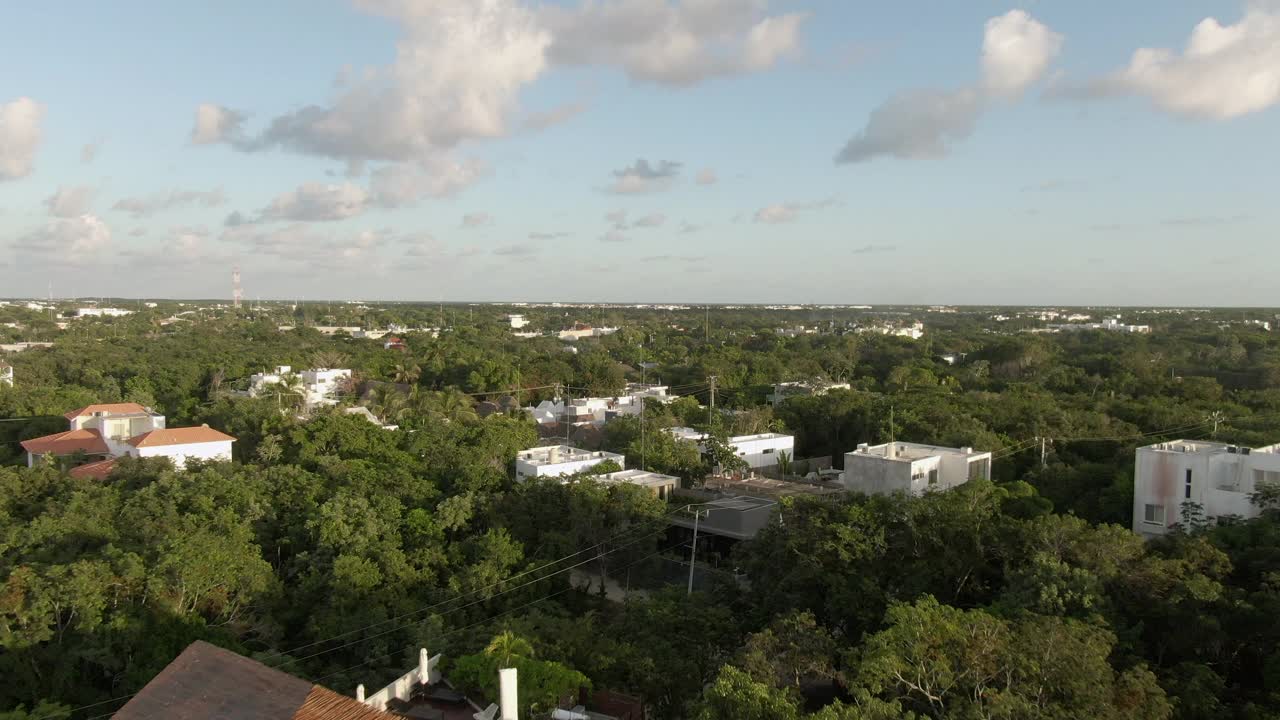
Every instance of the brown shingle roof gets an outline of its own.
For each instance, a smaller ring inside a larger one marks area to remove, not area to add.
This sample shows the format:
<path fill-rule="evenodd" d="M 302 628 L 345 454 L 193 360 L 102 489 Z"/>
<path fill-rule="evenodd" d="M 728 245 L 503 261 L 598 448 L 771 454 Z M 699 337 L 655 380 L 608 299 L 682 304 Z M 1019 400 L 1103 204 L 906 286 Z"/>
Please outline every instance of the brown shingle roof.
<path fill-rule="evenodd" d="M 68 471 L 68 475 L 75 478 L 84 478 L 105 479 L 110 473 L 114 467 L 116 462 L 115 458 L 108 459 L 99 461 L 78 466 Z"/>
<path fill-rule="evenodd" d="M 65 414 L 64 417 L 68 420 L 72 420 L 78 417 L 92 414 L 96 412 L 103 412 L 111 414 L 120 414 L 143 413 L 148 412 L 146 408 L 139 404 L 135 403 L 110 403 L 108 404 L 92 404 Z"/>
<path fill-rule="evenodd" d="M 287 720 L 391 720 L 397 716 L 375 710 L 359 702 L 232 652 L 201 641 L 195 641 L 115 714 L 116 720 Z"/>
<path fill-rule="evenodd" d="M 28 452 L 34 455 L 43 455 L 49 453 L 56 455 L 70 455 L 76 452 L 83 452 L 87 454 L 107 454 L 109 450 L 97 429 L 82 429 L 72 430 L 22 441 L 21 446 Z"/>
<path fill-rule="evenodd" d="M 234 437 L 205 426 L 193 427 L 160 429 L 147 432 L 129 439 L 128 443 L 136 447 L 152 447 L 173 445 L 229 441 L 236 441 Z"/>

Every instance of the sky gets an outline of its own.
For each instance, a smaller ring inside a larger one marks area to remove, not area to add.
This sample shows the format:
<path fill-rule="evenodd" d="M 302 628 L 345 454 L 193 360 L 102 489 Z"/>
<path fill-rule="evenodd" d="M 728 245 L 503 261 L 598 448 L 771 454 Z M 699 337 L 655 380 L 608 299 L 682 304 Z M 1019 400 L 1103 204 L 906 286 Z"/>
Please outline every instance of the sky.
<path fill-rule="evenodd" d="M 6 5 L 0 47 L 0 296 L 229 298 L 233 267 L 240 267 L 245 298 L 372 300 L 1276 306 L 1280 165 L 1280 2 L 1029 0 L 1021 5 L 987 0 L 288 0 L 166 4 L 137 0 L 93 3 L 49 0 Z"/>

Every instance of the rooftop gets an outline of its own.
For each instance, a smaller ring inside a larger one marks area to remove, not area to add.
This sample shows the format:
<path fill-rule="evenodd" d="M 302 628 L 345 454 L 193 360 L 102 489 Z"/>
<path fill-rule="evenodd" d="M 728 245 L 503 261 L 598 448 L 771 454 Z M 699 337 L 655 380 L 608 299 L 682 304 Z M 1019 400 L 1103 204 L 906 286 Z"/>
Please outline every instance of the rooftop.
<path fill-rule="evenodd" d="M 968 447 L 955 448 L 907 442 L 898 441 L 874 446 L 860 444 L 856 450 L 848 454 L 873 455 L 892 460 L 915 461 L 945 455 L 963 455 L 970 458 L 990 455 L 990 452 L 978 451 Z"/>
<path fill-rule="evenodd" d="M 373 709 L 357 701 L 237 654 L 201 641 L 196 641 L 190 645 L 114 715 L 115 720 L 149 720 L 153 718 L 172 720 L 221 720 L 225 718 L 240 720 L 391 720 L 397 716 Z"/>
<path fill-rule="evenodd" d="M 109 449 L 98 430 L 94 429 L 72 430 L 22 441 L 21 445 L 25 451 L 34 455 L 43 455 L 50 453 L 57 455 L 70 455 L 80 451 L 88 454 L 109 454 Z"/>
<path fill-rule="evenodd" d="M 636 469 L 632 469 L 599 475 L 596 479 L 600 482 L 609 483 L 629 483 L 648 487 L 655 486 L 664 486 L 674 484 L 679 485 L 679 478 L 672 476 Z"/>
<path fill-rule="evenodd" d="M 129 444 L 139 448 L 227 441 L 234 441 L 236 438 L 206 426 L 174 428 L 154 430 L 128 439 Z"/>
<path fill-rule="evenodd" d="M 751 477 L 740 479 L 721 477 L 711 477 L 704 480 L 704 487 L 720 491 L 770 497 L 800 496 L 798 495 L 814 496 L 844 495 L 846 491 L 842 486 L 818 483 L 790 481 L 759 477 Z"/>
<path fill-rule="evenodd" d="M 566 445 L 558 445 L 527 449 L 520 452 L 518 456 L 520 460 L 533 465 L 550 465 L 596 459 L 620 461 L 624 459 L 623 455 L 602 451 L 589 451 Z"/>
<path fill-rule="evenodd" d="M 1208 453 L 1249 454 L 1253 453 L 1280 454 L 1280 444 L 1255 448 L 1251 448 L 1210 441 L 1192 440 L 1184 440 L 1180 439 L 1145 446 L 1140 449 L 1168 452 L 1193 453 Z"/>
<path fill-rule="evenodd" d="M 789 435 L 778 433 L 759 433 L 750 435 L 736 436 L 729 438 L 730 443 L 748 442 L 752 441 L 789 438 Z"/>
<path fill-rule="evenodd" d="M 106 478 L 114 468 L 116 463 L 116 458 L 107 459 L 78 466 L 69 470 L 68 475 L 74 478 L 80 479 L 89 478 L 101 480 Z"/>
<path fill-rule="evenodd" d="M 65 414 L 64 417 L 69 420 L 98 413 L 103 413 L 111 415 L 125 415 L 132 414 L 147 415 L 154 414 L 151 410 L 137 403 L 110 403 L 106 404 L 92 404 Z"/>

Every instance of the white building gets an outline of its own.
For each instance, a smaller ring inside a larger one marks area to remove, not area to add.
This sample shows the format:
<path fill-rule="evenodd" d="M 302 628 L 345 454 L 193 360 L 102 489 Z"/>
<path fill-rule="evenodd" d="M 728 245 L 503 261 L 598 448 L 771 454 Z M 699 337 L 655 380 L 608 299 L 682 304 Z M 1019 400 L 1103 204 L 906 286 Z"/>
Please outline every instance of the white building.
<path fill-rule="evenodd" d="M 728 437 L 727 443 L 739 457 L 745 461 L 751 470 L 778 465 L 778 454 L 784 452 L 794 457 L 794 436 L 776 433 L 763 433 L 759 434 Z M 706 434 L 687 427 L 672 427 L 665 430 L 678 440 L 698 443 L 700 452 L 706 453 Z"/>
<path fill-rule="evenodd" d="M 0 385 L 4 385 L 13 386 L 14 382 L 14 370 L 12 366 L 0 360 Z"/>
<path fill-rule="evenodd" d="M 349 369 L 335 369 L 321 368 L 293 373 L 291 366 L 277 366 L 273 372 L 256 373 L 251 376 L 248 391 L 249 397 L 257 397 L 270 391 L 271 386 L 283 383 L 287 384 L 292 376 L 297 378 L 305 407 L 337 404 L 338 400 L 337 395 L 343 384 L 351 378 L 353 372 Z"/>
<path fill-rule="evenodd" d="M 180 468 L 189 459 L 230 460 L 233 437 L 207 427 L 167 428 L 165 416 L 133 402 L 90 405 L 63 415 L 68 421 L 68 431 L 23 441 L 22 446 L 27 453 L 28 466 L 34 466 L 43 456 L 76 457 L 89 461 L 94 467 L 82 466 L 88 476 L 105 477 L 116 458 L 127 456 L 140 457 L 168 457 Z"/>
<path fill-rule="evenodd" d="M 528 322 L 522 314 L 509 314 L 507 318 L 511 329 L 518 330 L 528 325 Z"/>
<path fill-rule="evenodd" d="M 1180 522 L 1183 503 L 1195 503 L 1201 506 L 1207 520 L 1228 516 L 1256 517 L 1260 510 L 1250 502 L 1249 496 L 1263 483 L 1280 483 L 1280 444 L 1257 448 L 1242 447 L 1214 442 L 1176 440 L 1138 448 L 1135 455 L 1133 530 L 1147 538 L 1163 535 Z"/>
<path fill-rule="evenodd" d="M 153 430 L 127 440 L 132 449 L 128 454 L 137 457 L 169 457 L 177 467 L 183 467 L 188 459 L 227 461 L 232 460 L 232 446 L 236 438 L 211 428 L 206 425 L 197 427 L 169 428 Z"/>
<path fill-rule="evenodd" d="M 636 469 L 598 475 L 596 481 L 606 484 L 615 484 L 626 483 L 648 488 L 654 495 L 663 500 L 669 499 L 674 490 L 679 487 L 681 481 L 677 477 Z"/>
<path fill-rule="evenodd" d="M 667 394 L 668 386 L 632 383 L 627 385 L 625 394 L 613 397 L 572 398 L 567 404 L 558 398 L 543 401 L 536 406 L 525 407 L 525 411 L 541 426 L 561 422 L 577 426 L 590 424 L 599 427 L 616 417 L 637 416 L 643 412 L 644 404 L 649 401 L 668 403 L 676 398 Z"/>
<path fill-rule="evenodd" d="M 863 443 L 854 451 L 845 454 L 844 484 L 848 490 L 868 494 L 890 494 L 898 492 L 920 495 L 927 491 L 949 489 L 973 479 L 990 479 L 992 453 L 979 452 L 967 447 L 950 448 L 898 441 L 874 446 Z"/>
<path fill-rule="evenodd" d="M 840 383 L 819 379 L 775 383 L 773 393 L 767 397 L 768 404 L 776 406 L 787 398 L 801 396 L 821 396 L 833 390 L 843 389 L 847 390 L 852 388 L 849 383 Z"/>
<path fill-rule="evenodd" d="M 1120 316 L 1103 318 L 1101 323 L 1081 323 L 1053 324 L 1046 326 L 1051 330 L 1059 332 L 1070 332 L 1092 330 L 1103 330 L 1113 332 L 1120 332 L 1136 334 L 1146 334 L 1151 332 L 1150 326 L 1144 325 L 1123 324 L 1120 320 Z"/>
<path fill-rule="evenodd" d="M 625 457 L 619 454 L 602 451 L 589 451 L 567 446 L 561 445 L 527 449 L 518 453 L 516 460 L 516 480 L 520 482 L 536 477 L 554 477 L 571 475 L 582 472 L 602 463 L 611 460 L 617 463 L 620 468 L 625 468 Z"/>
<path fill-rule="evenodd" d="M 794 456 L 794 436 L 775 433 L 763 433 L 753 435 L 737 436 L 729 438 L 729 443 L 739 457 L 743 459 L 751 469 L 756 469 L 778 465 L 778 455 L 785 452 L 789 456 Z"/>
<path fill-rule="evenodd" d="M 385 430 L 393 431 L 399 429 L 399 425 L 386 423 L 375 415 L 368 407 L 362 406 L 347 407 L 342 411 L 346 414 L 360 417 L 377 426 Z"/>
<path fill-rule="evenodd" d="M 115 308 L 82 307 L 77 309 L 76 313 L 78 317 L 120 317 L 132 314 L 134 311 Z"/>
<path fill-rule="evenodd" d="M 617 332 L 618 328 L 614 327 L 593 327 L 579 323 L 570 329 L 562 330 L 558 333 L 558 339 L 569 341 L 574 341 L 585 338 L 606 336 Z"/>
<path fill-rule="evenodd" d="M 873 326 L 865 326 L 856 328 L 856 333 L 870 333 L 908 338 L 914 340 L 920 339 L 923 335 L 924 331 L 924 326 L 922 322 L 916 321 L 910 325 L 900 326 L 889 324 L 885 324 Z"/>

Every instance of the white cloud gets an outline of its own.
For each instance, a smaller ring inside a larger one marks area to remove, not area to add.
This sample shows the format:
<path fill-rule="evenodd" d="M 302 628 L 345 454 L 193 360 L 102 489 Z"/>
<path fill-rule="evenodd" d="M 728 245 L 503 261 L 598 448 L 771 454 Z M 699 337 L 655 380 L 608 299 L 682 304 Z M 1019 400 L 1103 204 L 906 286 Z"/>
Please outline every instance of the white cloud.
<path fill-rule="evenodd" d="M 62 218 L 68 218 L 77 217 L 88 213 L 94 196 L 96 192 L 95 188 L 84 186 L 73 186 L 71 187 L 59 187 L 55 193 L 44 201 L 50 215 Z"/>
<path fill-rule="evenodd" d="M 768 224 L 779 224 L 791 222 L 798 218 L 801 211 L 820 209 L 836 205 L 836 199 L 832 197 L 814 202 L 795 202 L 770 205 L 756 211 L 753 217 L 754 222 Z"/>
<path fill-rule="evenodd" d="M 279 146 L 292 151 L 344 160 L 381 160 L 399 162 L 424 159 L 465 139 L 497 137 L 505 134 L 507 117 L 515 107 L 521 89 L 538 78 L 546 66 L 545 51 L 551 39 L 530 10 L 514 0 L 357 0 L 357 6 L 397 21 L 401 30 L 393 63 L 342 81 L 340 93 L 327 105 L 311 105 L 273 119 L 265 130 L 250 142 L 234 144 L 242 150 L 255 150 Z"/>
<path fill-rule="evenodd" d="M 284 220 L 303 221 L 333 221 L 346 219 L 363 213 L 368 205 L 370 195 L 361 187 L 351 183 L 336 184 L 306 183 L 294 190 L 282 194 L 273 199 L 269 205 L 260 211 L 258 219 L 266 221 Z"/>
<path fill-rule="evenodd" d="M 661 191 L 670 188 L 681 169 L 683 163 L 665 160 L 652 164 L 647 160 L 640 158 L 632 165 L 613 171 L 615 181 L 605 189 L 616 194 L 641 194 Z"/>
<path fill-rule="evenodd" d="M 82 163 L 87 164 L 91 163 L 95 160 L 103 141 L 101 140 L 96 140 L 82 146 L 80 156 Z"/>
<path fill-rule="evenodd" d="M 696 178 L 696 182 L 700 185 L 709 185 L 714 184 L 718 181 L 718 177 L 715 171 L 711 168 L 705 168 L 700 170 Z"/>
<path fill-rule="evenodd" d="M 1096 95 L 1130 93 L 1143 96 L 1165 111 L 1191 117 L 1225 120 L 1264 110 L 1280 101 L 1280 10 L 1272 10 L 1259 4 L 1250 8 L 1238 23 L 1224 26 L 1214 18 L 1203 19 L 1193 30 L 1182 54 L 1163 48 L 1144 48 L 1137 50 L 1126 68 L 1094 84 L 1089 91 Z"/>
<path fill-rule="evenodd" d="M 836 163 L 856 163 L 884 155 L 907 159 L 936 158 L 945 155 L 951 143 L 969 137 L 985 106 L 983 98 L 971 88 L 955 91 L 931 90 L 916 91 L 894 97 L 872 112 L 863 130 L 849 141 L 836 157 Z"/>
<path fill-rule="evenodd" d="M 370 180 L 370 192 L 376 204 L 385 207 L 409 206 L 424 198 L 436 198 L 450 196 L 479 180 L 487 171 L 478 160 L 459 161 L 441 155 L 417 163 L 386 165 L 372 172 Z"/>
<path fill-rule="evenodd" d="M 758 209 L 754 215 L 754 220 L 759 223 L 774 224 L 784 223 L 793 221 L 797 215 L 795 208 L 789 205 L 781 204 L 776 204 Z"/>
<path fill-rule="evenodd" d="M 463 228 L 472 228 L 484 226 L 492 224 L 493 218 L 489 213 L 481 212 L 464 214 L 461 224 Z"/>
<path fill-rule="evenodd" d="M 543 130 L 556 125 L 564 123 L 585 111 L 588 107 L 585 102 L 576 102 L 558 106 L 543 112 L 536 112 L 528 114 L 523 123 L 526 128 L 534 130 Z"/>
<path fill-rule="evenodd" d="M 658 227 L 664 224 L 667 218 L 664 214 L 659 213 L 655 213 L 640 218 L 635 221 L 632 226 L 644 228 L 653 227 Z"/>
<path fill-rule="evenodd" d="M 34 166 L 34 160 L 41 141 L 41 126 L 45 113 L 45 106 L 27 97 L 20 97 L 8 103 L 0 103 L 0 181 L 22 178 L 30 174 Z"/>
<path fill-rule="evenodd" d="M 628 237 L 619 230 L 614 229 L 608 231 L 599 237 L 600 242 L 613 243 L 620 243 L 628 241 Z"/>
<path fill-rule="evenodd" d="M 132 197 L 121 199 L 112 206 L 112 210 L 125 211 L 136 218 L 147 216 L 165 210 L 182 207 L 192 207 L 197 206 L 209 208 L 220 206 L 228 201 L 221 187 L 206 191 L 186 190 L 172 190 L 166 193 L 160 193 L 145 197 Z"/>
<path fill-rule="evenodd" d="M 542 9 L 542 18 L 555 38 L 547 53 L 554 62 L 569 65 L 618 65 L 631 79 L 685 87 L 713 77 L 767 70 L 800 46 L 800 28 L 807 14 L 766 15 L 766 0 L 604 0 L 572 8 L 549 5 Z"/>
<path fill-rule="evenodd" d="M 564 231 L 545 232 L 533 231 L 527 234 L 530 240 L 549 240 L 562 239 L 570 236 L 571 233 Z"/>
<path fill-rule="evenodd" d="M 16 250 L 40 261 L 56 265 L 82 265 L 98 258 L 111 244 L 111 233 L 109 227 L 97 216 L 86 214 L 73 218 L 57 219 L 18 238 L 13 245 Z"/>
<path fill-rule="evenodd" d="M 191 144 L 202 145 L 226 142 L 238 145 L 245 143 L 242 126 L 245 118 L 241 113 L 216 104 L 204 103 L 197 107 L 194 126 L 190 138 Z"/>
<path fill-rule="evenodd" d="M 1063 36 L 1051 30 L 1024 11 L 1015 9 L 1001 16 L 988 20 L 985 27 L 982 55 L 983 85 L 987 92 L 997 97 L 1016 98 L 1043 76 L 1052 60 L 1062 50 Z"/>
<path fill-rule="evenodd" d="M 1063 45 L 1063 37 L 1019 9 L 986 21 L 981 60 L 983 75 L 981 83 L 954 89 L 920 89 L 897 94 L 872 111 L 863 129 L 848 141 L 835 157 L 837 164 L 864 162 L 882 156 L 910 159 L 938 158 L 946 155 L 954 143 L 969 137 L 993 99 L 1015 100 L 1032 84 L 1041 78 Z"/>
<path fill-rule="evenodd" d="M 492 251 L 492 255 L 507 257 L 529 257 L 537 254 L 539 249 L 535 246 L 527 243 L 517 243 L 498 247 Z M 470 253 L 464 250 L 460 255 L 462 257 L 468 256 Z"/>

